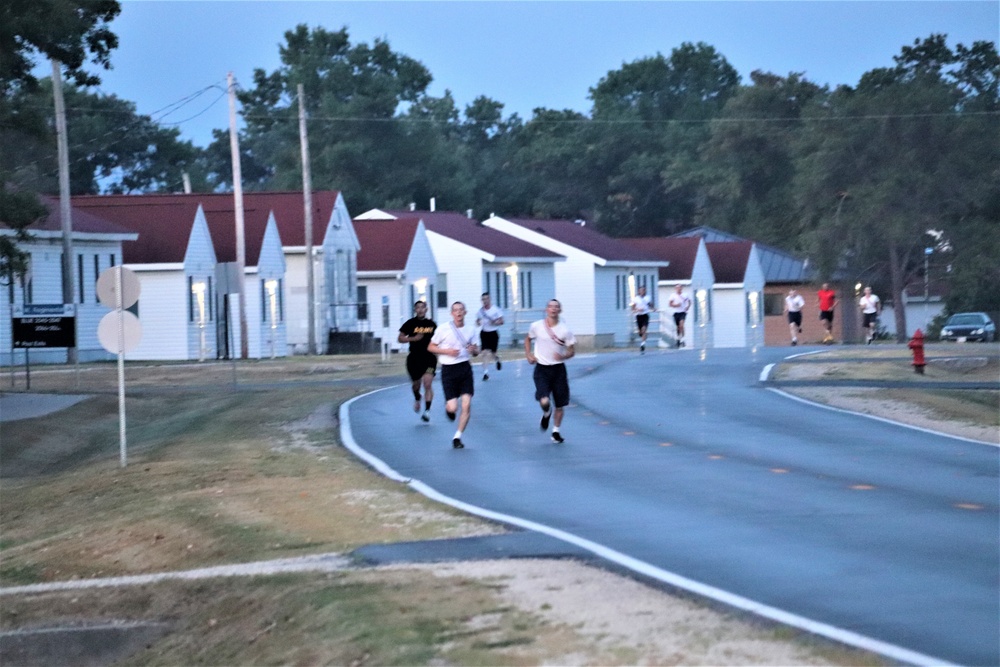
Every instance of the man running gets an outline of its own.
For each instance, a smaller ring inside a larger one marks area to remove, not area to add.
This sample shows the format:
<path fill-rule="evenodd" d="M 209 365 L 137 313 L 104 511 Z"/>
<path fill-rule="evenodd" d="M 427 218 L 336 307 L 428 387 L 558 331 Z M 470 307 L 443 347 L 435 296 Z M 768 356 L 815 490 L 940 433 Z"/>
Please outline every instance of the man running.
<path fill-rule="evenodd" d="M 882 308 L 881 302 L 878 296 L 873 294 L 870 286 L 864 287 L 864 293 L 859 300 L 859 307 L 863 316 L 863 328 L 867 330 L 866 337 L 866 344 L 872 344 L 874 339 L 877 320 Z"/>
<path fill-rule="evenodd" d="M 481 297 L 482 306 L 477 313 L 476 324 L 481 327 L 480 336 L 483 355 L 482 365 L 484 370 L 483 381 L 489 380 L 489 363 L 495 360 L 497 372 L 501 370 L 502 364 L 498 354 L 499 336 L 499 328 L 504 324 L 503 311 L 492 304 L 490 293 L 483 293 Z"/>
<path fill-rule="evenodd" d="M 458 420 L 458 428 L 453 438 L 452 444 L 455 449 L 463 449 L 464 445 L 461 439 L 470 419 L 471 401 L 474 391 L 474 382 L 471 364 L 471 359 L 479 354 L 479 339 L 474 325 L 465 325 L 466 308 L 462 302 L 454 302 L 451 307 L 452 323 L 438 327 L 431 339 L 428 348 L 429 352 L 438 355 L 442 372 L 441 381 L 446 403 L 446 414 L 449 420 L 455 421 L 460 401 L 461 405 L 461 415 Z"/>
<path fill-rule="evenodd" d="M 674 310 L 673 317 L 675 322 L 676 332 L 676 344 L 678 348 L 685 346 L 684 340 L 685 334 L 685 322 L 687 313 L 691 306 L 691 300 L 683 291 L 682 285 L 678 284 L 675 289 L 675 293 L 671 295 L 668 304 Z"/>
<path fill-rule="evenodd" d="M 638 287 L 637 294 L 630 305 L 632 311 L 635 315 L 637 329 L 640 336 L 640 352 L 644 355 L 650 314 L 654 309 L 651 304 L 651 298 L 646 295 L 646 290 L 645 286 Z"/>
<path fill-rule="evenodd" d="M 433 398 L 432 382 L 437 368 L 437 357 L 428 351 L 428 346 L 437 326 L 434 321 L 426 317 L 427 305 L 423 300 L 414 303 L 414 317 L 406 321 L 399 329 L 398 342 L 409 344 L 409 353 L 406 360 L 406 368 L 411 380 L 414 399 L 414 412 L 420 412 L 421 394 L 421 384 L 423 387 L 424 411 L 421 417 L 422 421 L 429 422 L 429 413 Z"/>
<path fill-rule="evenodd" d="M 825 329 L 825 333 L 823 343 L 830 344 L 834 343 L 832 331 L 834 315 L 834 310 L 836 306 L 836 292 L 830 289 L 828 283 L 823 283 L 821 288 L 817 293 L 818 306 L 820 313 L 819 318 Z"/>
<path fill-rule="evenodd" d="M 554 423 L 551 438 L 554 443 L 561 443 L 565 441 L 560 432 L 564 409 L 570 399 L 570 391 L 564 362 L 575 355 L 575 337 L 565 324 L 560 322 L 561 306 L 559 300 L 553 299 L 547 303 L 545 318 L 532 323 L 524 342 L 525 352 L 528 363 L 535 365 L 533 376 L 536 390 L 535 399 L 539 402 L 543 413 L 540 424 L 542 432 L 547 431 L 552 414 L 551 403 L 555 402 Z M 534 352 L 531 348 L 534 340 Z"/>
<path fill-rule="evenodd" d="M 791 288 L 788 294 L 785 298 L 785 305 L 784 309 L 788 320 L 792 347 L 798 344 L 797 334 L 802 333 L 802 309 L 805 304 L 804 298 L 799 294 L 796 289 Z"/>

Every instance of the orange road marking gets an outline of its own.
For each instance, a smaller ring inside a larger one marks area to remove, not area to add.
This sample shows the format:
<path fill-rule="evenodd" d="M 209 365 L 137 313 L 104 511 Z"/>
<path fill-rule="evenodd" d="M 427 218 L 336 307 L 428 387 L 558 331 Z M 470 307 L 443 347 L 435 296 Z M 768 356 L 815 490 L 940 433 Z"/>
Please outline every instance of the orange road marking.
<path fill-rule="evenodd" d="M 983 509 L 982 505 L 970 503 L 958 503 L 953 506 L 959 509 L 969 510 L 974 511 L 978 511 Z"/>
<path fill-rule="evenodd" d="M 663 447 L 668 447 L 673 446 L 673 443 L 668 442 L 667 442 L 660 443 L 660 446 Z"/>
<path fill-rule="evenodd" d="M 876 488 L 874 486 L 866 484 L 857 484 L 850 487 L 853 490 L 872 490 Z"/>
<path fill-rule="evenodd" d="M 713 460 L 725 459 L 724 458 L 724 456 L 720 455 L 710 455 L 709 458 Z"/>
<path fill-rule="evenodd" d="M 789 472 L 789 470 L 788 469 L 778 468 L 773 468 L 772 467 L 771 472 L 778 474 L 784 474 Z"/>

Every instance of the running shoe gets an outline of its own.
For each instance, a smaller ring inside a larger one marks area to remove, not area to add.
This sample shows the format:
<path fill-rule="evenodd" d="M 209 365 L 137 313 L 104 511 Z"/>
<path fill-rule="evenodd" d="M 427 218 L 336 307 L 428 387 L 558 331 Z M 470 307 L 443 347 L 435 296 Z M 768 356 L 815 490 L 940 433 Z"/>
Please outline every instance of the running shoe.
<path fill-rule="evenodd" d="M 488 373 L 484 373 L 483 377 L 483 381 L 487 381 L 489 379 L 489 375 Z"/>
<path fill-rule="evenodd" d="M 446 414 L 448 419 L 451 421 L 455 421 L 456 419 L 456 414 L 455 412 L 451 412 L 446 410 Z"/>
<path fill-rule="evenodd" d="M 430 421 L 429 414 L 426 410 L 421 416 L 421 420 L 424 422 L 428 422 Z"/>
<path fill-rule="evenodd" d="M 453 448 L 456 449 L 460 449 L 464 448 L 464 444 L 462 442 L 460 438 L 454 438 L 453 441 Z"/>
<path fill-rule="evenodd" d="M 420 410 L 420 401 L 418 398 L 414 403 L 414 412 L 419 414 Z"/>
<path fill-rule="evenodd" d="M 500 371 L 502 367 L 502 364 L 500 359 L 498 358 L 496 361 L 496 367 L 497 371 Z"/>
<path fill-rule="evenodd" d="M 551 413 L 544 413 L 541 419 L 540 424 L 540 430 L 544 432 L 548 429 L 549 424 L 551 415 Z"/>
<path fill-rule="evenodd" d="M 641 343 L 640 346 L 640 350 L 641 354 L 644 354 L 645 352 L 645 343 Z"/>
<path fill-rule="evenodd" d="M 565 442 L 564 438 L 561 435 L 559 431 L 552 431 L 551 438 L 552 442 L 561 444 Z"/>

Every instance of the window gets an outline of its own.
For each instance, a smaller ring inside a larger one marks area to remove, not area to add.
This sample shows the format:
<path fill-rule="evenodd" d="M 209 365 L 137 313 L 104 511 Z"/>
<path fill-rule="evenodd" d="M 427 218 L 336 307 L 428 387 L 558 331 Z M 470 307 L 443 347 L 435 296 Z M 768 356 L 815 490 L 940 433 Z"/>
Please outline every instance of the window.
<path fill-rule="evenodd" d="M 214 319 L 214 296 L 212 278 L 210 275 L 207 279 L 207 289 L 208 311 L 208 320 L 211 321 Z"/>
<path fill-rule="evenodd" d="M 779 316 L 783 314 L 784 310 L 784 295 L 779 293 L 774 294 L 764 294 L 764 312 L 765 316 Z"/>
<path fill-rule="evenodd" d="M 447 274 L 438 274 L 438 284 L 439 290 L 437 293 L 437 308 L 449 308 L 448 299 Z"/>
<path fill-rule="evenodd" d="M 85 297 L 84 278 L 85 274 L 84 263 L 84 257 L 82 253 L 77 256 L 78 286 L 79 303 L 85 303 Z"/>
<path fill-rule="evenodd" d="M 359 285 L 357 288 L 357 318 L 361 321 L 367 321 L 368 319 L 367 286 Z M 411 285 L 411 300 L 412 298 L 413 287 Z"/>
<path fill-rule="evenodd" d="M 389 328 L 390 314 L 389 310 L 390 308 L 388 304 L 382 304 L 382 328 Z"/>
<path fill-rule="evenodd" d="M 747 292 L 747 323 L 752 327 L 757 327 L 760 323 L 762 319 L 762 303 L 760 292 Z"/>
<path fill-rule="evenodd" d="M 93 257 L 94 271 L 94 275 L 95 279 L 94 284 L 94 301 L 96 304 L 98 300 L 97 291 L 97 280 L 100 275 L 100 262 L 99 255 L 95 253 Z"/>

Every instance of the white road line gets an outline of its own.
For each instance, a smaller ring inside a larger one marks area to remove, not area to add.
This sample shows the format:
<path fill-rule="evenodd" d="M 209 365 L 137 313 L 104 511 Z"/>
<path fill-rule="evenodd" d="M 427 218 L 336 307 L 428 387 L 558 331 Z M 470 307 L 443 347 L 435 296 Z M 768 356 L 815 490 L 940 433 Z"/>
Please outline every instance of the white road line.
<path fill-rule="evenodd" d="M 792 400 L 833 411 L 883 422 L 934 435 L 958 440 L 975 444 L 980 444 L 1000 448 L 1000 443 L 985 441 L 950 434 L 873 415 L 832 406 L 796 396 L 780 389 L 768 386 L 767 389 Z"/>
<path fill-rule="evenodd" d="M 522 518 L 500 513 L 463 502 L 445 495 L 419 480 L 404 477 L 381 460 L 361 448 L 353 438 L 350 423 L 350 405 L 382 389 L 350 399 L 340 407 L 341 440 L 344 446 L 384 474 L 398 481 L 405 481 L 414 490 L 431 499 L 477 516 L 539 532 L 574 545 L 635 572 L 670 585 L 748 612 L 818 635 L 899 661 L 923 667 L 955 667 L 952 663 L 863 635 L 804 617 L 689 579 L 562 530 Z"/>

